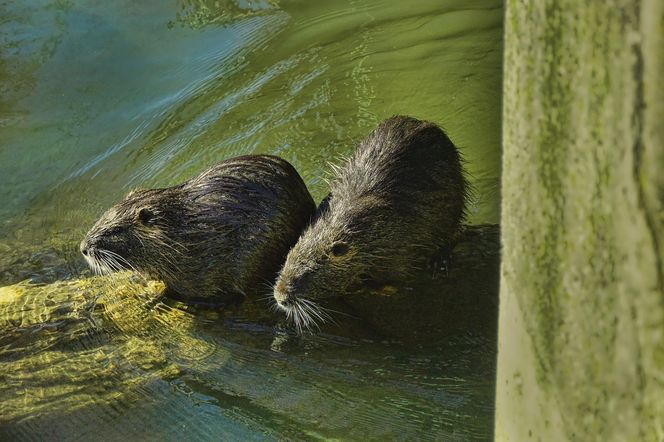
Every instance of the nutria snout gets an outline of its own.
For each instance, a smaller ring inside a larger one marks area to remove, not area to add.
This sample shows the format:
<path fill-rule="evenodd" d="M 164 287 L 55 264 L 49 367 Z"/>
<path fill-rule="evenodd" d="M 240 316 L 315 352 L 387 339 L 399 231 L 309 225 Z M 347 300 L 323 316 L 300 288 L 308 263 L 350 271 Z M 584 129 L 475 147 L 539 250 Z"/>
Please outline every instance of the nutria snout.
<path fill-rule="evenodd" d="M 245 295 L 270 285 L 286 255 L 315 211 L 315 204 L 296 170 L 286 160 L 270 155 L 248 155 L 223 161 L 183 184 L 167 188 L 134 191 L 104 214 L 90 230 L 80 245 L 81 252 L 93 270 L 99 273 L 108 273 L 123 269 L 133 269 L 147 276 L 165 282 L 169 294 L 189 301 L 224 302 L 239 294 Z"/>
<path fill-rule="evenodd" d="M 319 207 L 314 220 L 303 233 L 288 255 L 275 284 L 274 297 L 280 307 L 296 320 L 298 328 L 321 319 L 324 312 L 316 302 L 320 299 L 348 294 L 371 285 L 401 284 L 410 280 L 418 269 L 422 269 L 435 254 L 452 246 L 459 232 L 465 209 L 466 183 L 458 151 L 446 134 L 436 124 L 402 116 L 396 116 L 383 122 L 361 143 L 347 163 L 335 171 L 328 197 Z"/>

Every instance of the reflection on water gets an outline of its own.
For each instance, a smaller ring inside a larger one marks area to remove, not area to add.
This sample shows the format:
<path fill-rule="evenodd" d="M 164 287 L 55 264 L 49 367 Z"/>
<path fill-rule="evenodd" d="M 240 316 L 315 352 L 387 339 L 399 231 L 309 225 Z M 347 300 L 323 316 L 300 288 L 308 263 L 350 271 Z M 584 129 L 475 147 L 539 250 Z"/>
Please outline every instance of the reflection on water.
<path fill-rule="evenodd" d="M 79 1 L 6 1 L 0 7 L 0 172 L 4 184 L 0 200 L 0 348 L 0 439 L 37 439 L 46 434 L 65 440 L 105 435 L 104 439 L 151 438 L 311 439 L 320 437 L 461 440 L 490 438 L 491 431 L 495 342 L 493 326 L 474 323 L 447 337 L 406 344 L 392 341 L 357 324 L 302 338 L 290 336 L 275 319 L 258 320 L 262 305 L 234 312 L 194 311 L 164 303 L 158 296 L 159 287 L 124 275 L 114 279 L 90 277 L 76 249 L 81 237 L 102 211 L 133 187 L 165 186 L 185 180 L 219 159 L 244 153 L 274 153 L 292 161 L 317 199 L 324 195 L 328 164 L 351 152 L 353 145 L 382 119 L 399 112 L 439 122 L 463 151 L 475 191 L 470 222 L 498 222 L 501 3 L 494 0 L 393 2 L 388 0 L 264 1 Z"/>

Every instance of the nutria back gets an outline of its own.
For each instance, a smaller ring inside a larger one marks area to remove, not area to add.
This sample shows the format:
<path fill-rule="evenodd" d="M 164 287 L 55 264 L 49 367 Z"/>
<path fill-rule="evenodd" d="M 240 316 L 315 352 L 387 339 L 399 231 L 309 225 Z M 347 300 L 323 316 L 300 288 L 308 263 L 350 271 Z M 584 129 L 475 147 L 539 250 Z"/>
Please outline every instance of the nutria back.
<path fill-rule="evenodd" d="M 93 269 L 103 272 L 129 268 L 164 282 L 170 294 L 189 301 L 224 302 L 239 295 L 250 296 L 258 291 L 267 293 L 284 258 L 315 211 L 315 205 L 300 176 L 288 162 L 276 156 L 264 155 L 248 155 L 225 160 L 180 185 L 166 188 L 134 191 L 104 214 L 88 233 L 81 244 L 81 250 Z"/>
<path fill-rule="evenodd" d="M 408 117 L 396 116 L 383 122 L 359 145 L 351 158 L 335 172 L 329 197 L 321 204 L 315 220 L 305 231 L 289 254 L 277 280 L 274 295 L 279 305 L 292 315 L 297 316 L 296 309 L 310 313 L 316 299 L 344 295 L 371 285 L 405 283 L 435 255 L 452 246 L 459 232 L 464 215 L 467 188 L 459 153 L 447 135 L 435 124 Z"/>

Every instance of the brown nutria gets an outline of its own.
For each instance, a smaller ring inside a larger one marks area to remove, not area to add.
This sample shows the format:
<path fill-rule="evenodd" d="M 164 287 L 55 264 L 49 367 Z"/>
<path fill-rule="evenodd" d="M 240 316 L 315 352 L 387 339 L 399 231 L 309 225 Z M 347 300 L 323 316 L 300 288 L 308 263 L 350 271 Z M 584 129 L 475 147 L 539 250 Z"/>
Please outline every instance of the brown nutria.
<path fill-rule="evenodd" d="M 128 268 L 165 283 L 168 294 L 187 301 L 221 303 L 270 285 L 285 257 L 315 212 L 315 204 L 297 171 L 285 160 L 271 155 L 248 155 L 225 160 L 180 185 L 166 188 L 134 191 L 104 214 L 87 234 L 79 247 L 92 269 L 103 274 Z"/>
<path fill-rule="evenodd" d="M 381 123 L 359 146 L 345 165 L 335 170 L 335 175 L 330 184 L 330 194 L 321 204 L 314 219 L 288 254 L 275 285 L 274 296 L 278 306 L 294 319 L 298 330 L 324 320 L 325 313 L 318 303 L 320 299 L 342 295 L 368 287 L 408 282 L 417 270 L 424 267 L 443 250 L 449 250 L 459 233 L 465 210 L 466 185 L 459 152 L 444 132 L 436 124 L 402 116 L 395 116 Z"/>

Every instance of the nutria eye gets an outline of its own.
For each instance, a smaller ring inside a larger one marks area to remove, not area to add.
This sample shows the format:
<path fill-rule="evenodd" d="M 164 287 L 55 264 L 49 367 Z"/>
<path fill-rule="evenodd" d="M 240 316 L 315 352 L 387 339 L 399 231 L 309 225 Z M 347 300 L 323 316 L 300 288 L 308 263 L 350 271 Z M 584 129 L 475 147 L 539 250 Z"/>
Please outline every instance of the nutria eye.
<path fill-rule="evenodd" d="M 347 243 L 341 242 L 336 242 L 332 247 L 331 252 L 333 256 L 340 256 L 344 255 L 349 251 L 349 247 Z"/>
<path fill-rule="evenodd" d="M 146 208 L 141 208 L 138 214 L 138 218 L 141 223 L 145 225 L 150 225 L 154 222 L 154 218 L 155 218 L 154 214 L 151 210 Z"/>

